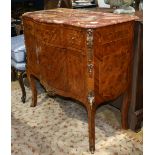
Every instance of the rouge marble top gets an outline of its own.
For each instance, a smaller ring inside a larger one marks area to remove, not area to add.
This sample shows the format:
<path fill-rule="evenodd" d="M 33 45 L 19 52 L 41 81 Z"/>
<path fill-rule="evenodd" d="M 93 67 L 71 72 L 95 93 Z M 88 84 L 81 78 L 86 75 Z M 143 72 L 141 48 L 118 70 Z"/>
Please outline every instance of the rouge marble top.
<path fill-rule="evenodd" d="M 29 17 L 37 21 L 47 23 L 64 24 L 71 25 L 84 28 L 96 28 L 115 24 L 129 21 L 138 19 L 139 18 L 133 15 L 124 15 L 115 14 L 111 13 L 97 12 L 86 10 L 77 10 L 73 9 L 57 8 L 59 9 L 45 10 L 37 11 L 24 13 L 23 16 L 24 17 Z"/>

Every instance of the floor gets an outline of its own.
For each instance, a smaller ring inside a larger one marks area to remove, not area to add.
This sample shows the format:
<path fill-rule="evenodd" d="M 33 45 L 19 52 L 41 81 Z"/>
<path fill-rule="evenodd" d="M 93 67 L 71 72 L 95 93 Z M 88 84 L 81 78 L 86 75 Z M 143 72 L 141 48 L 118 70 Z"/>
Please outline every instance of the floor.
<path fill-rule="evenodd" d="M 39 92 L 38 97 L 38 105 L 34 108 L 30 108 L 31 98 L 31 93 L 30 88 L 26 87 L 27 96 L 26 103 L 22 104 L 20 99 L 21 97 L 21 93 L 19 85 L 17 81 L 11 83 L 12 89 L 12 144 L 12 155 L 78 155 L 89 155 L 90 153 L 88 147 L 88 133 L 87 114 L 84 108 L 77 102 L 70 100 L 66 100 L 60 97 L 50 98 L 40 86 L 38 85 Z M 122 130 L 120 127 L 120 123 L 121 119 L 120 114 L 118 110 L 108 105 L 102 106 L 97 110 L 96 117 L 96 148 L 95 155 L 143 155 L 143 128 L 137 133 L 130 130 Z"/>

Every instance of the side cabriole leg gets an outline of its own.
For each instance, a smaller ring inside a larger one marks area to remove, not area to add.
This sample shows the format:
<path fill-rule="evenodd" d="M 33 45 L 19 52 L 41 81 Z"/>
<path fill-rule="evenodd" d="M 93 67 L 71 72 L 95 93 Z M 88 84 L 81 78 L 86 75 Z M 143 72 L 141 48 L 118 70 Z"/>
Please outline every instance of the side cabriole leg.
<path fill-rule="evenodd" d="M 28 78 L 30 85 L 32 93 L 32 102 L 30 106 L 33 107 L 35 107 L 37 104 L 37 91 L 36 86 L 35 77 L 32 75 L 28 75 Z"/>
<path fill-rule="evenodd" d="M 126 91 L 123 96 L 123 101 L 121 109 L 121 113 L 122 127 L 124 129 L 128 129 L 128 115 L 129 111 L 130 99 L 130 93 L 127 91 Z"/>

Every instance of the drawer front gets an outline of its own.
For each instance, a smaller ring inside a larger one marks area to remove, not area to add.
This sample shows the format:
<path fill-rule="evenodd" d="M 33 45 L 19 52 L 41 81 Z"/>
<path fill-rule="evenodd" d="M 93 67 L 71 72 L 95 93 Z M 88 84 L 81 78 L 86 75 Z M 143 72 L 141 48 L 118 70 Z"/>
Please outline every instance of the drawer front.
<path fill-rule="evenodd" d="M 39 42 L 43 42 L 43 43 L 48 45 L 52 45 L 56 47 L 61 47 L 62 45 L 62 37 L 61 39 L 62 33 L 62 29 L 60 25 L 52 24 L 39 23 L 35 23 L 35 31 L 36 37 Z"/>
<path fill-rule="evenodd" d="M 79 28 L 80 29 L 75 29 L 68 27 L 69 28 L 65 27 L 64 30 L 63 34 L 64 44 L 64 48 L 71 49 L 81 50 L 85 50 L 86 48 L 86 36 L 85 31 Z"/>
<path fill-rule="evenodd" d="M 96 56 L 99 60 L 103 60 L 103 57 L 106 56 L 120 52 L 124 52 L 125 51 L 130 47 L 131 41 L 129 38 L 125 38 L 123 39 L 117 40 L 110 42 L 106 44 L 100 44 L 96 47 L 94 48 L 94 52 L 95 58 Z"/>
<path fill-rule="evenodd" d="M 101 28 L 97 28 L 99 29 L 95 30 L 94 35 L 94 45 L 97 45 L 95 46 L 106 44 L 116 40 L 116 41 L 121 39 L 124 38 L 129 38 L 131 32 L 133 28 L 133 22 L 125 22 L 127 23 L 123 23 L 115 25 L 108 26 Z"/>

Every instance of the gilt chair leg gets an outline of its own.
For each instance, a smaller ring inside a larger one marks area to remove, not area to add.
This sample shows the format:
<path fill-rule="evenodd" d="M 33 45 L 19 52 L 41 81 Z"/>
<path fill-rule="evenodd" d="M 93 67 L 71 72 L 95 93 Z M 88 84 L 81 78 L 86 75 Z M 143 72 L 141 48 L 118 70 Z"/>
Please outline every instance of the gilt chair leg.
<path fill-rule="evenodd" d="M 23 77 L 27 74 L 24 72 L 20 72 L 18 79 L 19 81 L 20 86 L 22 91 L 22 95 L 21 99 L 24 104 L 26 99 L 26 94 L 25 87 L 23 81 Z"/>
<path fill-rule="evenodd" d="M 14 67 L 11 67 L 11 80 L 14 81 L 17 79 L 17 73 Z"/>

